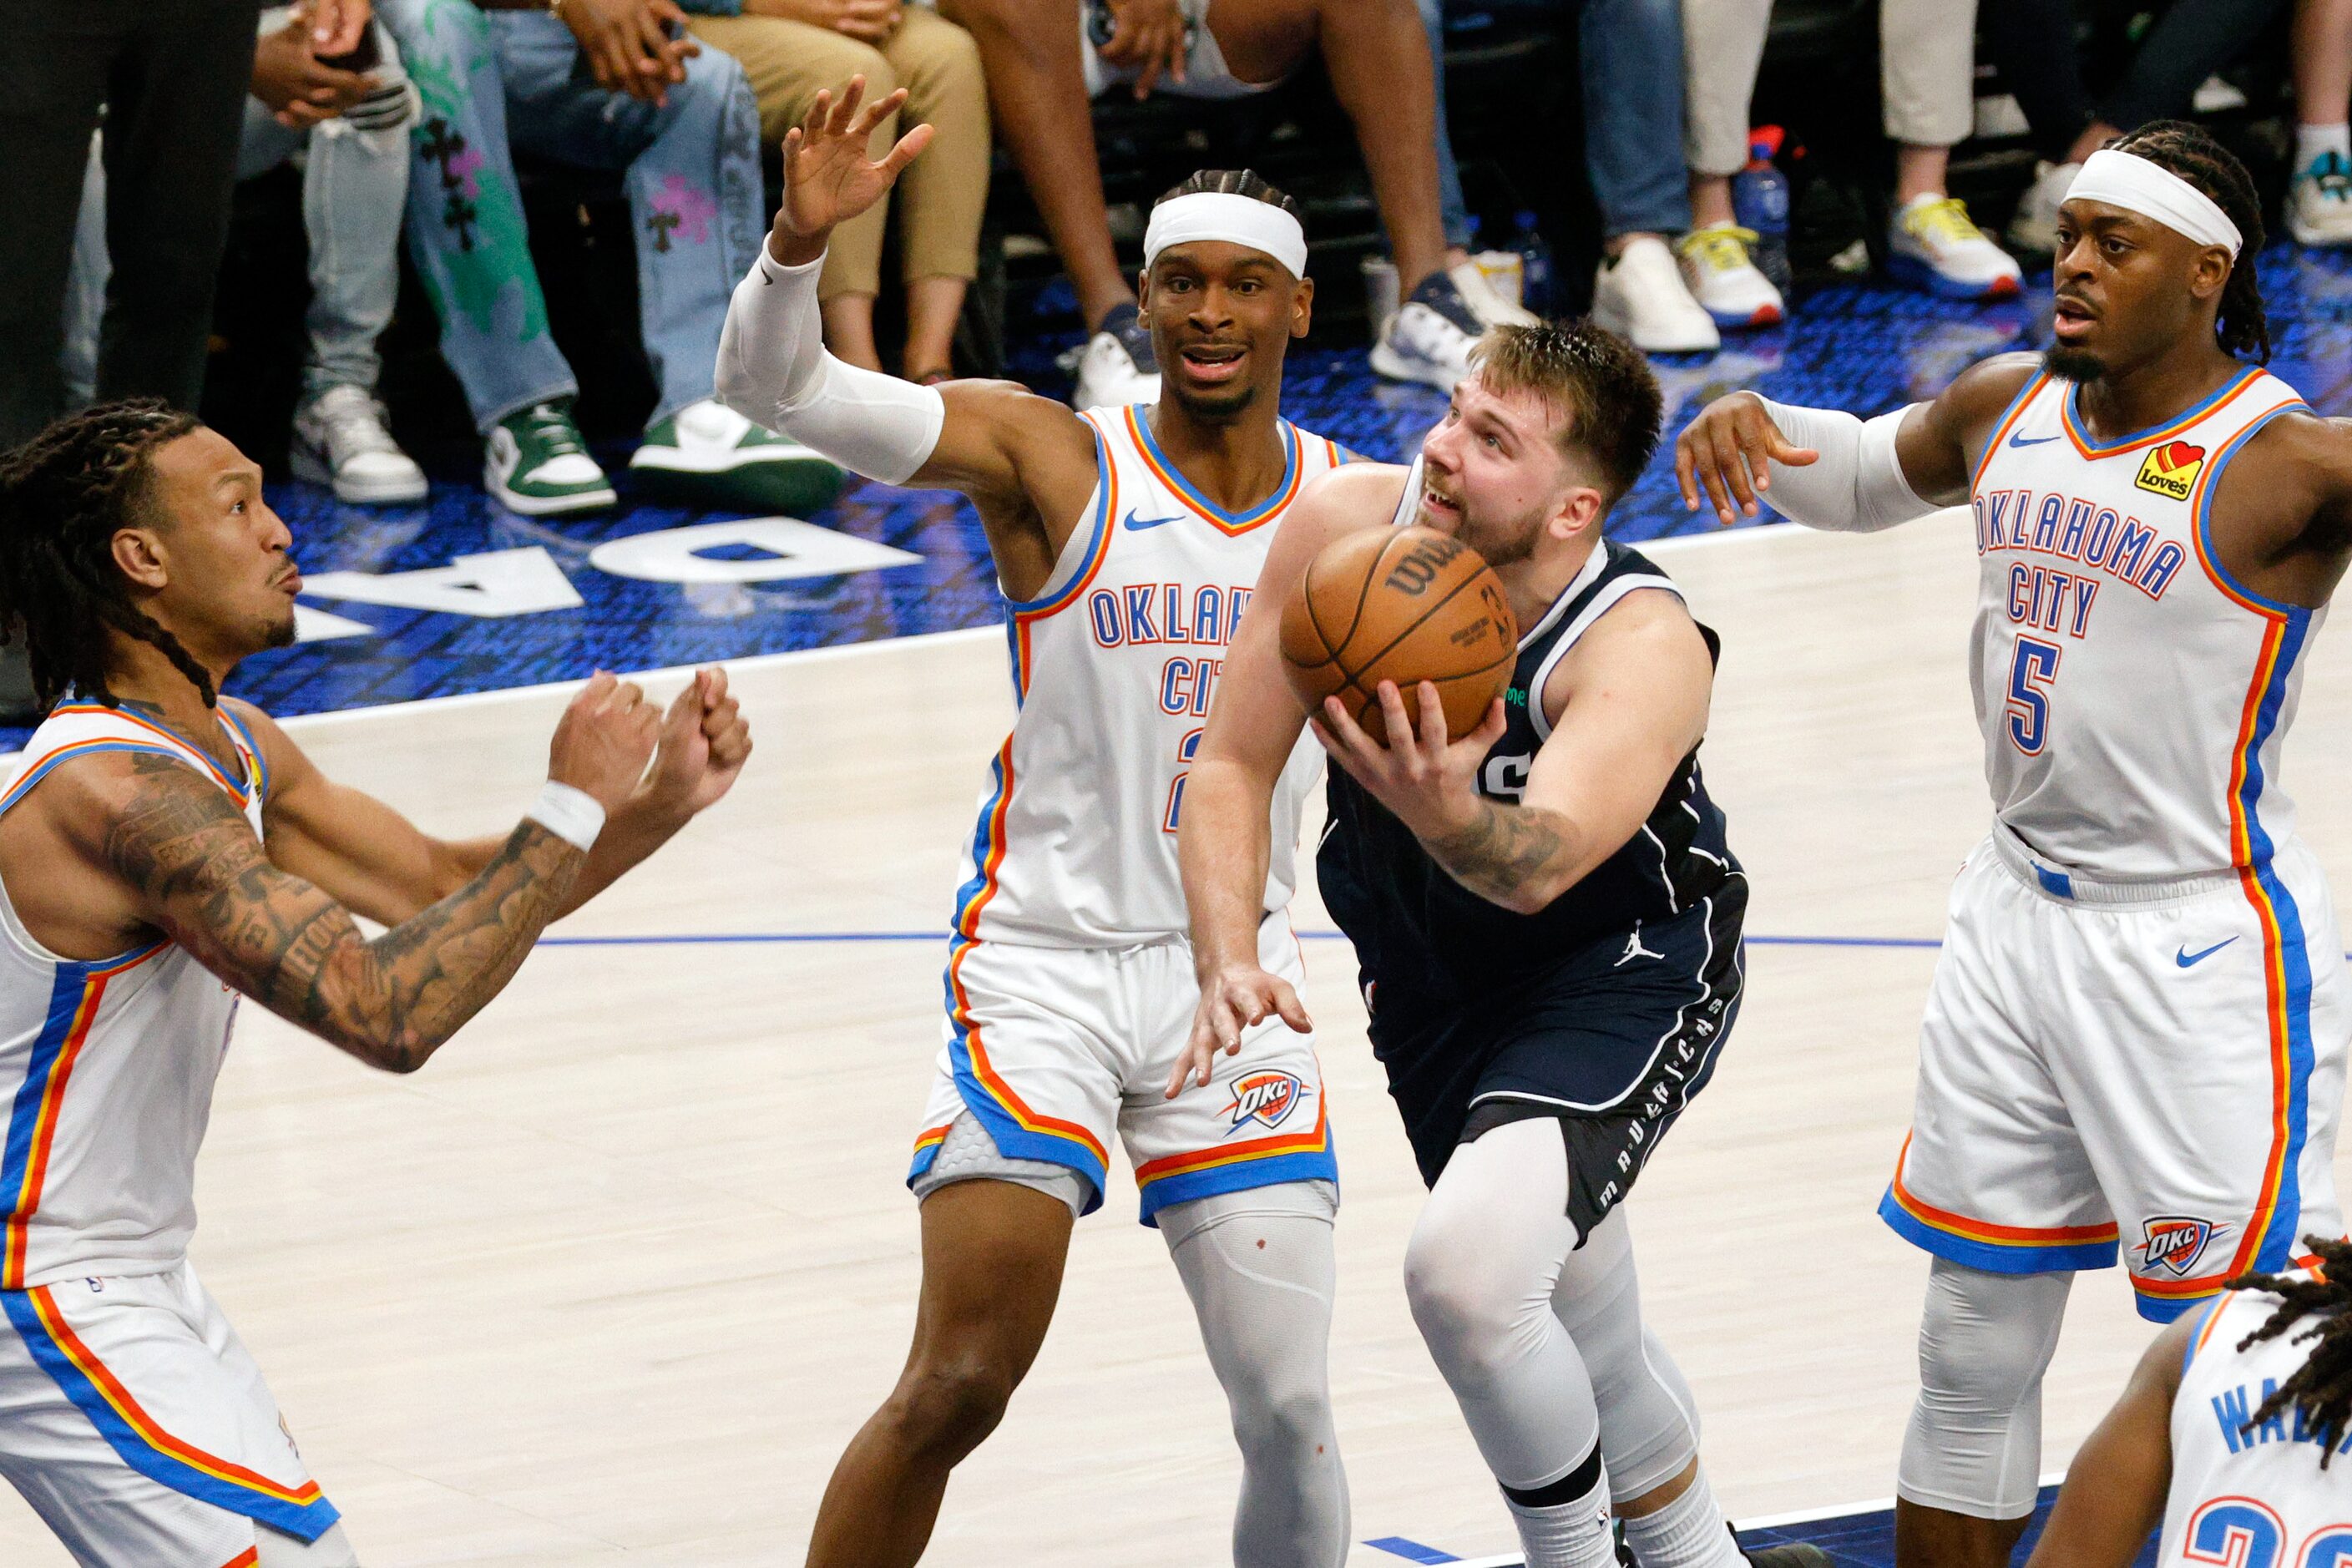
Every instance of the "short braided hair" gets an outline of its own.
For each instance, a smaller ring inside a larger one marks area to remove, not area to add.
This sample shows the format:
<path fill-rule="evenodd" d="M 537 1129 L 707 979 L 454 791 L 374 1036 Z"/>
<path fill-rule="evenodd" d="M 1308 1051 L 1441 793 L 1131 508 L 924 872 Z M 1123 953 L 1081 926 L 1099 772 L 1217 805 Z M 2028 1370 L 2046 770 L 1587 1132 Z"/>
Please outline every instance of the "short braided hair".
<path fill-rule="evenodd" d="M 2292 1338 L 2292 1342 L 2315 1342 L 2305 1362 L 2264 1400 L 2247 1425 L 2250 1429 L 2293 1408 L 2318 1436 L 2324 1469 L 2352 1426 L 2352 1241 L 2306 1237 L 2305 1243 L 2320 1260 L 2320 1268 L 2308 1279 L 2248 1273 L 2228 1281 L 2229 1289 L 2259 1290 L 2280 1297 L 2282 1303 L 2263 1325 L 2245 1337 L 2237 1347 L 2241 1352 L 2285 1333 L 2307 1318 L 2316 1321 Z"/>
<path fill-rule="evenodd" d="M 2214 201 L 2239 230 L 2243 241 L 2221 295 L 2216 323 L 2218 345 L 2233 355 L 2250 354 L 2262 364 L 2271 358 L 2271 338 L 2257 276 L 2256 258 L 2265 241 L 2261 202 L 2244 164 L 2202 129 L 2183 121 L 2157 120 L 2106 144 L 2115 150 L 2143 158 L 2190 184 Z"/>
<path fill-rule="evenodd" d="M 1249 170 L 1200 170 L 1156 199 L 1155 205 L 1183 196 L 1204 194 L 1233 194 L 1260 201 L 1299 217 L 1297 200 Z"/>
<path fill-rule="evenodd" d="M 200 691 L 208 706 L 216 700 L 211 678 L 172 635 L 137 606 L 110 552 L 113 534 L 151 505 L 152 456 L 159 447 L 200 426 L 199 419 L 152 398 L 100 405 L 58 419 L 0 459 L 0 641 L 21 637 L 27 650 L 37 700 L 45 710 L 68 690 L 111 707 L 116 701 L 106 682 L 110 630 L 157 647 Z"/>

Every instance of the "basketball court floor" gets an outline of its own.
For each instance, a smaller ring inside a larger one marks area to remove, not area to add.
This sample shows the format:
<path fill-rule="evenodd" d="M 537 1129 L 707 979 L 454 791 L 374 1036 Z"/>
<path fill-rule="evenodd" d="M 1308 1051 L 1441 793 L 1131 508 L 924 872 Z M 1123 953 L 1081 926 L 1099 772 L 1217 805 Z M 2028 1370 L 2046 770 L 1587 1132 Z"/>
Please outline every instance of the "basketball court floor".
<path fill-rule="evenodd" d="M 797 1563 L 831 1464 L 898 1372 L 914 1315 L 917 1215 L 900 1183 L 934 1053 L 953 858 L 1013 709 L 971 515 L 937 498 L 856 490 L 809 534 L 649 511 L 562 529 L 522 524 L 453 484 L 412 514 L 341 511 L 300 486 L 274 490 L 316 589 L 306 644 L 257 662 L 244 680 L 326 768 L 451 835 L 502 829 L 530 799 L 568 685 L 597 663 L 640 670 L 727 658 L 759 745 L 738 790 L 658 857 L 557 931 L 506 993 L 418 1076 L 385 1078 L 247 1007 L 200 1165 L 197 1265 L 267 1372 L 304 1452 L 371 1568 L 632 1563 L 677 1568 Z M 1754 885 L 1746 1007 L 1715 1080 L 1652 1163 L 1631 1205 L 1650 1314 L 1697 1390 L 1717 1492 L 1742 1521 L 1865 1510 L 1887 1495 L 1911 1393 L 1923 1258 L 1874 1217 L 1909 1110 L 1916 1032 L 1951 875 L 1988 816 L 1963 659 L 1977 567 L 1963 514 L 1861 539 L 1759 526 L 1662 540 L 1655 551 L 1726 645 L 1705 763 Z M 1223 1561 L 1237 1464 L 1182 1291 L 1121 1170 L 1103 1210 L 1078 1227 L 1057 1325 L 1002 1428 L 957 1474 L 929 1561 L 945 1568 L 1196 1568 Z M 1404 1309 L 1400 1259 L 1422 1193 L 1365 1038 L 1347 951 L 1309 889 L 1297 906 L 1344 1173 L 1332 1380 L 1355 1509 L 1353 1567 L 1507 1557 L 1508 1523 Z M 1759 344 L 1668 372 L 1684 404 L 1734 384 L 1870 412 L 1928 392 L 1966 362 L 2036 331 L 2032 310 L 1969 311 L 1856 288 Z M 2352 653 L 2321 637 L 2283 780 L 2339 890 L 2352 884 Z M 2061 1468 L 2151 1335 L 2112 1272 L 2083 1279 L 2046 1390 L 2048 1467 Z M 2273 310 L 2296 313 L 2282 370 L 2327 411 L 2352 411 L 2345 276 L 2284 251 L 2272 258 Z M 1370 389 L 1357 354 L 1315 363 L 1293 416 L 1376 456 L 1394 456 L 1436 412 L 1435 399 Z M 0 1563 L 49 1568 L 68 1561 L 13 1495 L 0 1494 Z M 1633 538 L 1685 527 L 1654 472 L 1623 514 Z"/>

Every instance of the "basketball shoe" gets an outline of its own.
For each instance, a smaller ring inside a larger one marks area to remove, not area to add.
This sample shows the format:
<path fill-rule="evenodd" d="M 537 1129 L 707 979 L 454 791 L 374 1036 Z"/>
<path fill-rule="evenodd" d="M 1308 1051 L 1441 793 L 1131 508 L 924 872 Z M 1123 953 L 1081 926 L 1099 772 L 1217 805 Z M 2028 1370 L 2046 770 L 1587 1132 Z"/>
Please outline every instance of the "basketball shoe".
<path fill-rule="evenodd" d="M 290 468 L 299 479 L 331 485 L 338 500 L 356 504 L 407 503 L 423 500 L 429 489 L 425 473 L 387 432 L 383 406 L 364 388 L 347 384 L 330 387 L 304 404 L 296 413 L 289 455 Z"/>
<path fill-rule="evenodd" d="M 1077 409 L 1156 403 L 1160 393 L 1160 374 L 1149 330 L 1140 322 L 1139 305 L 1129 300 L 1113 308 L 1084 345 L 1064 356 L 1062 365 L 1076 378 L 1071 405 Z"/>
<path fill-rule="evenodd" d="M 1730 224 L 1716 224 L 1691 231 L 1675 243 L 1683 277 L 1692 297 L 1721 329 L 1772 325 L 1783 321 L 1787 310 L 1782 296 L 1754 262 L 1752 247 L 1759 239 L 1756 231 Z"/>
<path fill-rule="evenodd" d="M 527 516 L 556 516 L 597 510 L 614 505 L 617 498 L 606 474 L 587 452 L 585 442 L 572 417 L 569 398 L 544 401 L 507 416 L 488 431 L 486 442 L 484 485 L 493 497 L 510 510 Z"/>
<path fill-rule="evenodd" d="M 845 471 L 807 447 L 763 428 L 718 402 L 703 399 L 649 427 L 629 465 L 636 483 L 651 497 L 685 504 L 736 510 L 803 513 L 822 509 L 840 492 Z"/>
<path fill-rule="evenodd" d="M 1627 339 L 1646 353 L 1711 352 L 1720 347 L 1720 336 L 1713 317 L 1692 295 L 1675 257 L 1664 240 L 1652 235 L 1634 235 L 1619 254 L 1604 257 L 1596 274 L 1591 316 L 1596 322 Z"/>
<path fill-rule="evenodd" d="M 1945 195 L 1926 194 L 1912 199 L 1893 215 L 1888 237 L 1888 271 L 1900 281 L 1941 297 L 1972 301 L 2016 298 L 2022 285 L 2019 264 L 1984 234 L 1969 217 L 1963 201 Z"/>
<path fill-rule="evenodd" d="M 2292 181 L 2286 204 L 2289 232 L 2297 243 L 2309 247 L 2337 247 L 2352 244 L 2352 168 L 2341 153 L 2330 150 L 2313 159 Z"/>

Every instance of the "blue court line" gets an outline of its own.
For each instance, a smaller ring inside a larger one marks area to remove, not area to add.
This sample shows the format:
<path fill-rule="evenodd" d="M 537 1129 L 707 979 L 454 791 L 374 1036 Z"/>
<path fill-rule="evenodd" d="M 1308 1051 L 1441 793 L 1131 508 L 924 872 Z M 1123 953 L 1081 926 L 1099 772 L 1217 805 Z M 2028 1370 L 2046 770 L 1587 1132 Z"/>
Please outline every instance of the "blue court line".
<path fill-rule="evenodd" d="M 942 942 L 947 935 L 941 930 L 716 933 L 696 933 L 542 937 L 540 945 L 596 947 L 691 945 Z M 1935 949 L 1940 947 L 1940 939 L 1888 937 L 1776 935 L 1750 935 L 1744 940 L 1751 945 L 1898 949 Z M 1339 931 L 1308 929 L 1297 932 L 1301 939 L 1325 941 L 1344 939 Z"/>
<path fill-rule="evenodd" d="M 1458 1557 L 1401 1537 L 1390 1537 L 1369 1541 L 1364 1543 L 1372 1548 L 1417 1563 L 1433 1564 L 1461 1562 Z"/>

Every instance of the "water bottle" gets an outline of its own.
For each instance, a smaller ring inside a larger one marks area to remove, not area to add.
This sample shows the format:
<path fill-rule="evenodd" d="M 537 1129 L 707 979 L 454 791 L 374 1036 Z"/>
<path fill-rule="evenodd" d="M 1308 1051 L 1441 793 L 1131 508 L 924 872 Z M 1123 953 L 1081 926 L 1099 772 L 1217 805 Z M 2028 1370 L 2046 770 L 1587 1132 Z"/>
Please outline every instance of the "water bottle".
<path fill-rule="evenodd" d="M 1549 317 L 1553 302 L 1551 250 L 1537 227 L 1537 214 L 1524 209 L 1516 214 L 1511 248 L 1521 257 L 1521 303 L 1525 309 L 1541 317 Z"/>
<path fill-rule="evenodd" d="M 1733 199 L 1736 222 L 1759 235 L 1754 256 L 1759 268 L 1777 289 L 1787 294 L 1792 284 L 1787 245 L 1790 224 L 1790 195 L 1788 183 L 1773 161 L 1782 145 L 1783 132 L 1779 126 L 1765 126 L 1751 132 L 1750 161 L 1733 180 Z"/>

